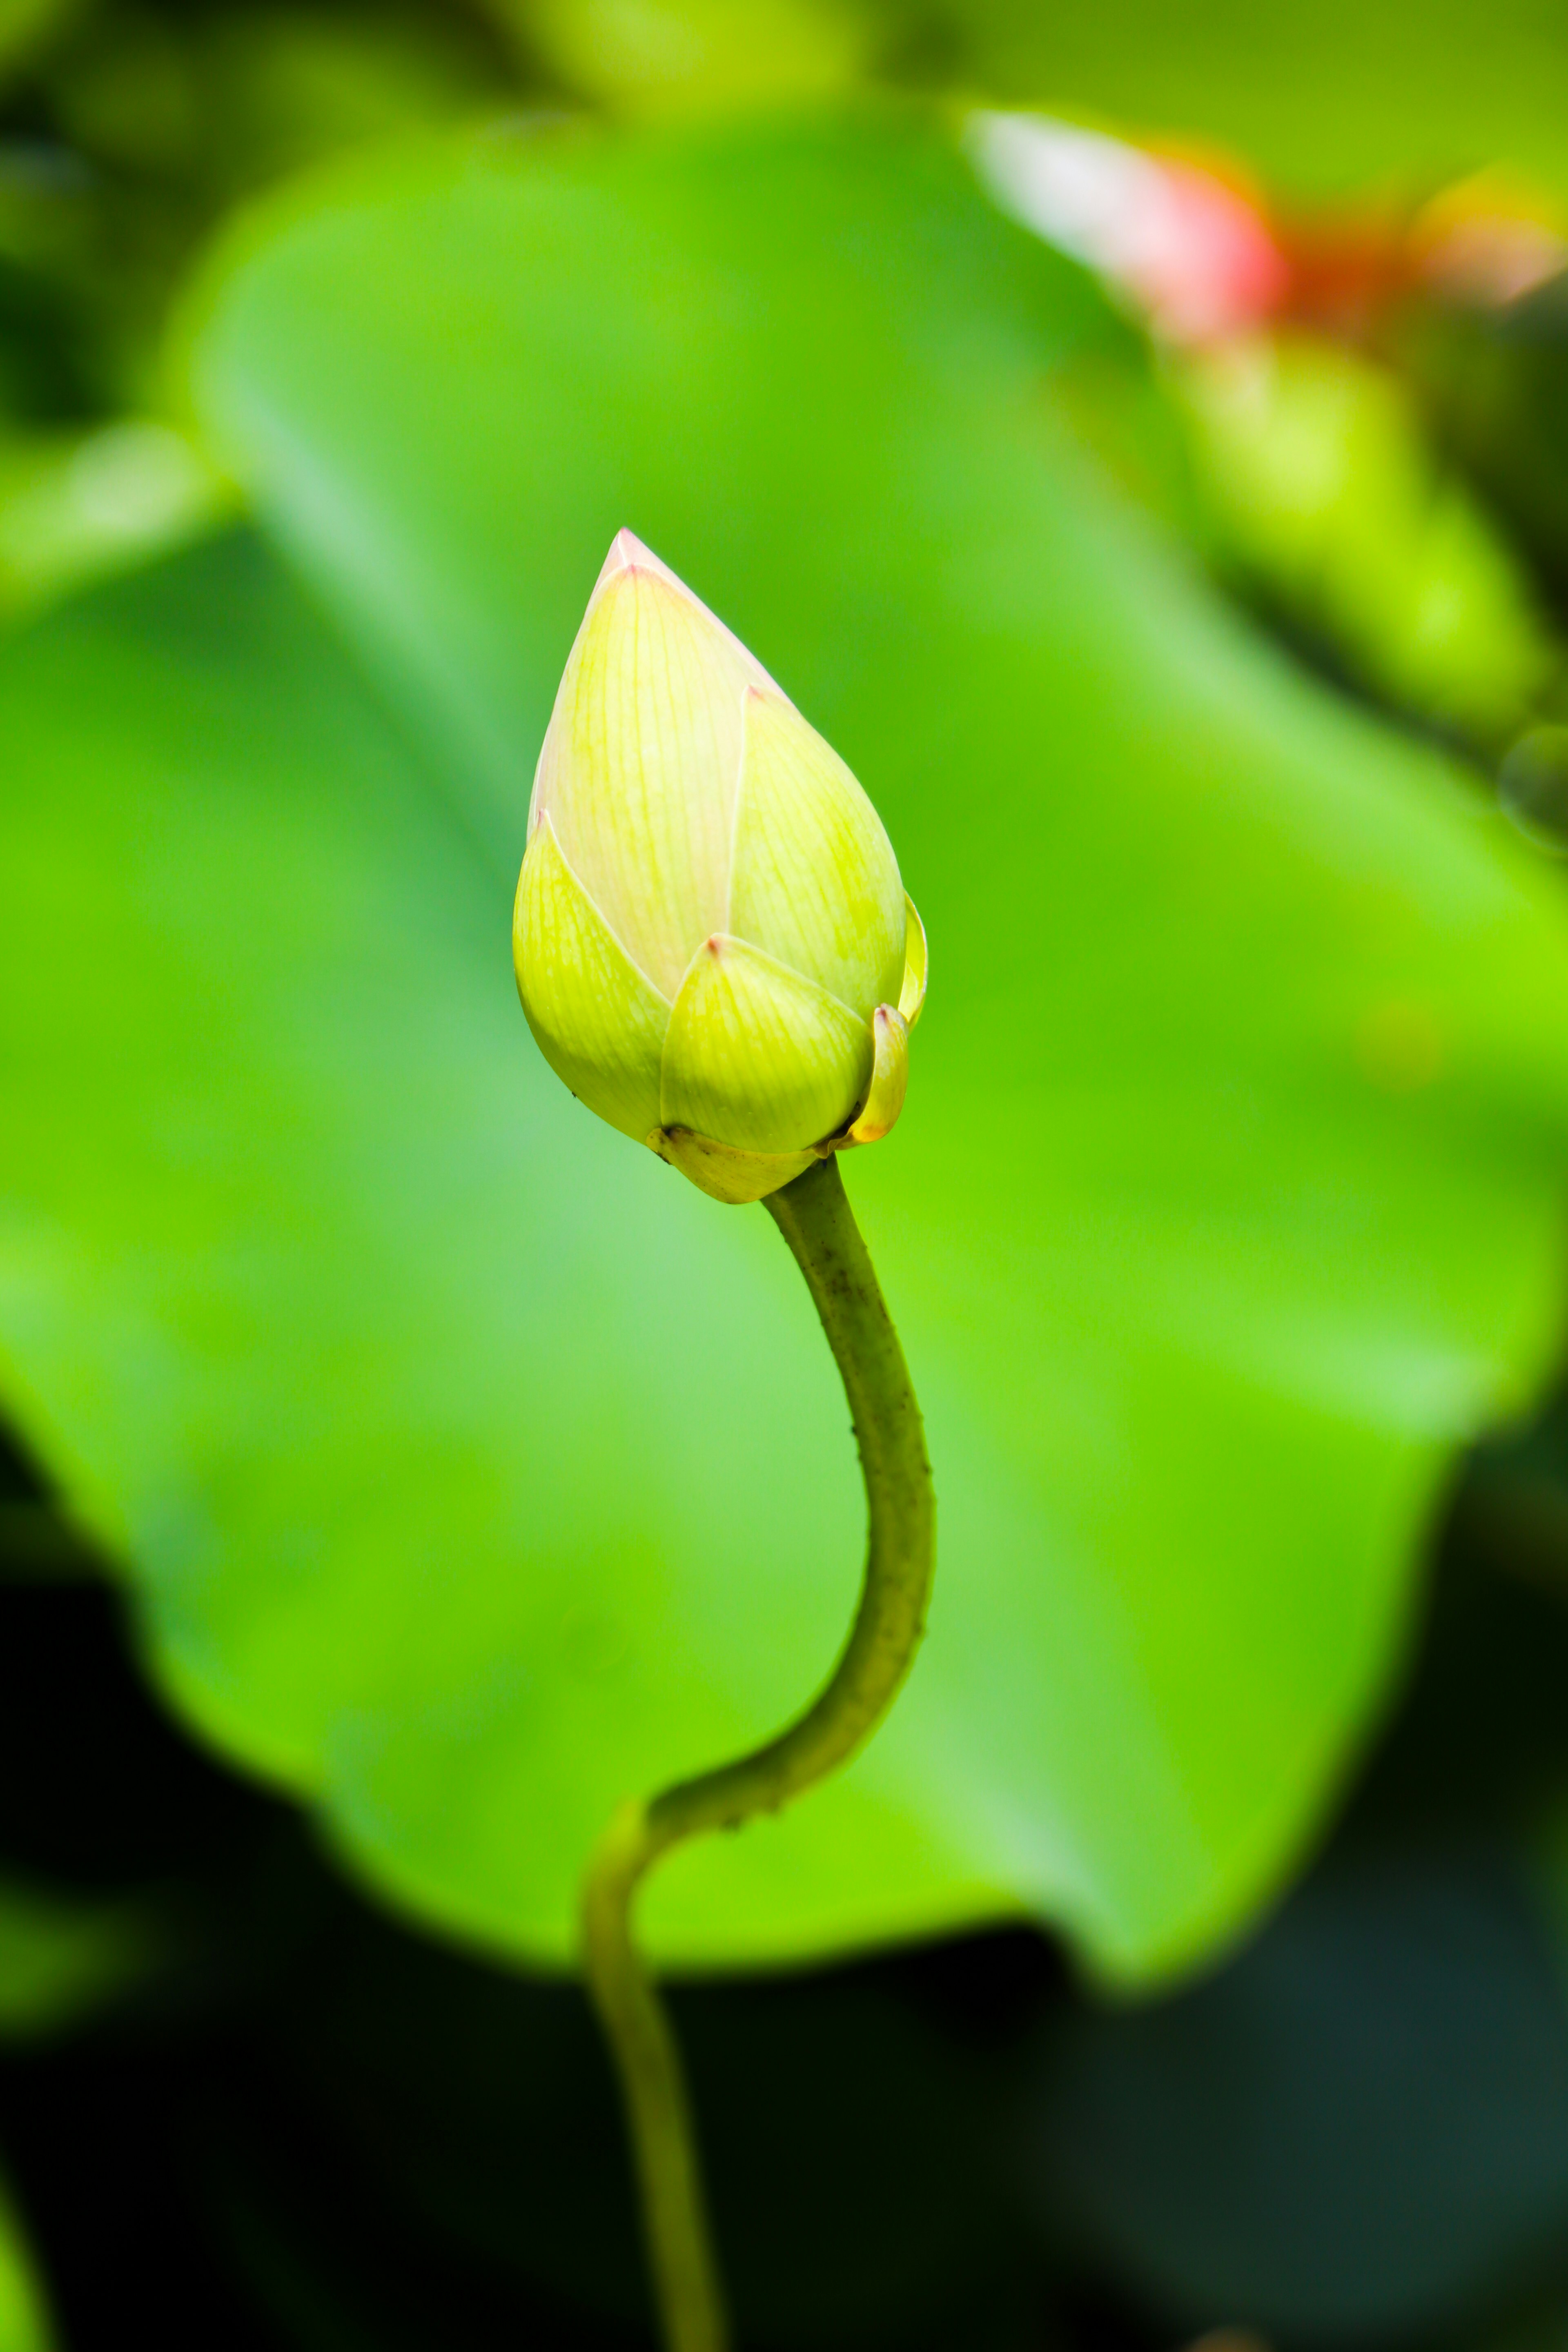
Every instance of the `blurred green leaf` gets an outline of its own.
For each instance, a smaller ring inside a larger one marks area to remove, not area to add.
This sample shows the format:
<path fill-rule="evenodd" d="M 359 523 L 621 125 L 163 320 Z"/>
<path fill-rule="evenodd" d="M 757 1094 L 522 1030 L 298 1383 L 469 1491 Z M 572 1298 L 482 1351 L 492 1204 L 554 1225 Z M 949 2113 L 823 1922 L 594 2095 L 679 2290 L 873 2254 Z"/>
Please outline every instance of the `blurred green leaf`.
<path fill-rule="evenodd" d="M 1517 1868 L 1500 1846 L 1477 1843 L 1344 1854 L 1300 1890 L 1253 1946 L 1210 1982 L 1139 2012 L 1077 2014 L 1050 2043 L 1037 2070 L 1035 2142 L 1043 2210 L 1152 2308 L 1193 2327 L 1240 2319 L 1297 2343 L 1398 2341 L 1443 2331 L 1510 2300 L 1568 2241 L 1568 2003 L 1561 1973 Z"/>
<path fill-rule="evenodd" d="M 0 2352 L 53 2352 L 55 2338 L 41 2286 L 19 2221 L 4 2189 L 0 2185 Z"/>
<path fill-rule="evenodd" d="M 310 5 L 265 6 L 218 10 L 204 28 L 194 66 L 204 95 L 208 133 L 204 158 L 209 176 L 221 187 L 257 183 L 359 142 L 473 111 L 494 97 L 494 61 L 457 12 L 426 6 L 331 10 Z"/>
<path fill-rule="evenodd" d="M 1016 2214 L 1017 2031 L 988 2045 L 886 1965 L 678 1989 L 675 2013 L 697 2108 L 742 2339 L 777 2346 L 991 2343 L 978 2320 L 1028 2243 Z M 290 2204 L 319 2237 L 332 2234 L 335 2198 L 389 2212 L 412 2241 L 429 2233 L 502 2275 L 547 2283 L 561 2302 L 634 2322 L 647 2307 L 618 2095 L 592 2011 L 581 1988 L 491 1969 L 346 1909 L 269 2022 L 266 2069 L 281 2102 L 270 2149 L 256 2146 L 250 2169 L 282 2220 Z M 322 2141 L 329 2197 L 299 2170 L 297 2149 Z M 1001 1966 L 990 1994 L 1005 2012 L 1008 1977 Z M 943 1951 L 956 1974 L 967 1954 Z M 1048 1971 L 1042 1954 L 1028 1985 Z"/>
<path fill-rule="evenodd" d="M 130 1903 L 91 1903 L 0 1880 L 0 2038 L 28 2038 L 58 2031 L 82 2019 L 144 1977 L 156 1949 L 156 1935 L 144 1910 Z"/>
<path fill-rule="evenodd" d="M 878 28 L 870 8 L 853 0 L 489 0 L 496 15 L 514 25 L 572 89 L 626 115 L 657 118 L 786 106 L 840 93 L 852 85 L 872 55 Z"/>
<path fill-rule="evenodd" d="M 1527 169 L 1560 191 L 1568 191 L 1568 48 L 1557 0 L 1504 0 L 1482 13 L 1455 0 L 1303 0 L 1303 5 L 1261 9 L 1244 0 L 1203 0 L 1176 11 L 1152 0 L 1105 0 L 1094 8 L 1044 7 L 1036 0 L 922 0 L 901 10 L 946 73 L 991 98 L 1050 107 L 1100 110 L 1144 130 L 1225 142 L 1294 194 L 1315 198 L 1417 188 L 1501 160 Z"/>
<path fill-rule="evenodd" d="M 116 409 L 158 410 L 162 406 L 161 341 L 163 315 L 205 215 L 191 192 L 116 179 L 100 172 L 94 162 L 53 141 L 33 137 L 0 138 L 0 394 L 22 419 L 75 424 Z"/>
<path fill-rule="evenodd" d="M 109 5 L 100 1 L 45 62 L 40 74 L 57 124 L 73 150 L 100 167 L 125 167 L 153 177 L 195 176 L 208 140 L 219 134 L 201 89 L 198 47 L 193 18 L 119 0 Z"/>
<path fill-rule="evenodd" d="M 1568 585 L 1568 273 L 1563 273 L 1500 312 L 1431 304 L 1413 307 L 1398 320 L 1393 341 L 1396 358 L 1415 379 L 1446 437 L 1507 517 L 1511 527 L 1560 593 Z"/>
<path fill-rule="evenodd" d="M 68 20 L 75 11 L 76 0 L 0 0 L 0 84 L 6 80 L 45 38 Z"/>
<path fill-rule="evenodd" d="M 1223 563 L 1289 624 L 1328 647 L 1353 678 L 1405 709 L 1496 751 L 1521 727 L 1559 662 L 1520 558 L 1460 480 L 1441 466 L 1398 379 L 1362 356 L 1321 338 L 1294 334 L 1234 340 L 1179 362 L 1173 376 L 1191 430 L 1195 469 Z"/>
<path fill-rule="evenodd" d="M 132 568 L 153 555 L 199 538 L 233 515 L 233 493 L 190 440 L 163 423 L 129 417 L 86 432 L 0 436 L 0 614 L 8 617 L 47 603 L 98 577 Z"/>
<path fill-rule="evenodd" d="M 439 6 L 267 5 L 174 12 L 114 0 L 55 47 L 41 75 L 60 130 L 100 165 L 180 186 L 199 198 L 231 194 L 357 142 L 464 114 L 495 94 L 500 51 L 470 20 Z"/>
<path fill-rule="evenodd" d="M 891 1725 L 842 1780 L 778 1822 L 674 1860 L 647 1905 L 657 1948 L 705 1962 L 826 1950 L 1026 1907 L 1063 1922 L 1099 1966 L 1134 1978 L 1173 1967 L 1235 1927 L 1286 1866 L 1382 1685 L 1404 1617 L 1415 1545 L 1450 1446 L 1536 1378 L 1554 1336 L 1568 1113 L 1568 946 L 1555 888 L 1525 848 L 1438 764 L 1335 703 L 1247 635 L 1064 434 L 1045 394 L 1053 365 L 1121 341 L 1088 281 L 993 215 L 944 148 L 864 126 L 710 142 L 611 145 L 580 133 L 420 149 L 250 230 L 199 350 L 201 394 L 272 522 L 433 749 L 412 751 L 303 606 L 243 547 L 184 562 L 63 615 L 0 658 L 11 845 L 1 906 L 9 1089 L 0 1307 L 13 1401 L 73 1505 L 135 1568 L 163 1683 L 232 1751 L 319 1798 L 339 1840 L 385 1889 L 505 1948 L 563 1957 L 584 1849 L 616 1795 L 733 1750 L 797 1706 L 835 1653 L 856 1581 L 860 1505 L 830 1362 L 767 1221 L 718 1210 L 574 1106 L 531 1049 L 506 972 L 506 913 L 531 758 L 573 630 L 612 529 L 630 520 L 744 634 L 878 798 L 931 933 L 937 977 L 903 1127 L 850 1175 L 917 1372 L 942 1492 L 943 1559 L 928 1649 Z"/>

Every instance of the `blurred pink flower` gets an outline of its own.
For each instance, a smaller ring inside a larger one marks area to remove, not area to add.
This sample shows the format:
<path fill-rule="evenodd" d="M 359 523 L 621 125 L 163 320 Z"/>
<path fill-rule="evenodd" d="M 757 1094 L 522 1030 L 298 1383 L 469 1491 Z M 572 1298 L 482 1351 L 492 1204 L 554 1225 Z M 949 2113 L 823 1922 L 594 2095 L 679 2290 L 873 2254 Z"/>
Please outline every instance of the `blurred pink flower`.
<path fill-rule="evenodd" d="M 977 116 L 972 127 L 972 152 L 984 180 L 1002 206 L 1055 245 L 1096 268 L 1129 297 L 1158 335 L 1183 344 L 1210 341 L 1261 324 L 1285 306 L 1292 279 L 1289 259 L 1259 205 L 1218 173 L 1185 158 L 1159 155 L 1099 131 L 1043 117 L 990 111 Z"/>

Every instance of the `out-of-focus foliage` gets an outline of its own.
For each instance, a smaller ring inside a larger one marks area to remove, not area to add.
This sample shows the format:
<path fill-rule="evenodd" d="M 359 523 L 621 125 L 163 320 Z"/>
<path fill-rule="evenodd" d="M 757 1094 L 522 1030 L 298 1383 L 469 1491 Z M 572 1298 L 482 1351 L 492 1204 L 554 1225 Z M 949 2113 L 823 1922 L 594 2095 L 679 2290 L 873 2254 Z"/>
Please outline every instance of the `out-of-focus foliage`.
<path fill-rule="evenodd" d="M 691 574 L 862 772 L 933 924 L 938 981 L 897 1156 L 853 1175 L 927 1398 L 942 1490 L 944 1559 L 931 1644 L 893 1731 L 831 1798 L 674 1877 L 648 1917 L 665 1953 L 749 1961 L 1032 1908 L 1126 1979 L 1210 1955 L 1201 1981 L 1102 2007 L 1019 1927 L 897 1958 L 680 1994 L 736 2305 L 749 2346 L 1152 2352 L 1226 2322 L 1269 2331 L 1283 2352 L 1548 2352 L 1568 2329 L 1567 1406 L 1487 1444 L 1462 1480 L 1410 1685 L 1318 1863 L 1247 1940 L 1390 1689 L 1453 1446 L 1540 1375 L 1561 1326 L 1568 814 L 1568 340 L 1562 274 L 1568 36 L 1543 2 L 1166 11 L 915 0 L 0 0 L 0 616 L 65 608 L 0 644 L 0 1383 L 69 1496 L 70 1519 L 0 1447 L 0 2142 L 70 2352 L 622 2352 L 641 2340 L 640 2271 L 613 2093 L 576 1990 L 479 1963 L 359 1906 L 285 1810 L 185 1750 L 121 1656 L 100 1553 L 129 1568 L 139 1653 L 212 1746 L 297 1793 L 375 1892 L 512 1954 L 563 1956 L 575 1859 L 614 1795 L 775 1723 L 821 1673 L 848 1611 L 859 1522 L 851 1456 L 821 1341 L 765 1229 L 707 1207 L 555 1097 L 510 1000 L 504 914 L 534 743 L 603 541 L 629 520 Z M 1038 222 L 1111 292 L 988 219 L 959 165 L 980 106 L 1045 109 L 1157 200 L 1120 247 Z M 227 215 L 302 170 L 318 176 L 252 215 L 206 282 L 196 422 L 163 346 L 194 262 Z M 1400 746 L 1395 725 L 1464 743 L 1487 772 Z M 251 496 L 262 532 L 200 548 Z M 385 161 L 320 173 L 341 149 L 387 142 Z"/>
<path fill-rule="evenodd" d="M 1553 723 L 1529 728 L 1511 744 L 1497 778 L 1500 802 L 1528 838 L 1557 857 L 1568 853 L 1568 728 Z"/>
<path fill-rule="evenodd" d="M 137 1910 L 122 1906 L 87 1906 L 27 1886 L 0 1883 L 0 2037 L 29 2037 L 56 2031 L 85 2016 L 144 1975 L 155 1947 L 150 1922 Z"/>
<path fill-rule="evenodd" d="M 1239 2311 L 1269 2334 L 1316 2341 L 1405 2334 L 1485 2308 L 1510 2279 L 1540 2267 L 1562 2241 L 1568 2205 L 1568 2020 L 1562 1957 L 1551 1948 L 1516 1857 L 1482 1842 L 1426 1851 L 1384 1844 L 1318 1874 L 1231 1969 L 1176 2000 L 1133 2014 L 1108 2012 L 1074 2019 L 1043 2066 L 1037 2143 L 1042 2210 L 1074 2226 L 1151 2303 L 1197 2326 L 1218 2312 Z"/>
<path fill-rule="evenodd" d="M 638 119 L 782 110 L 845 95 L 878 62 L 887 37 L 880 11 L 860 0 L 495 0 L 503 20 L 515 26 L 569 88 L 616 113 Z"/>
<path fill-rule="evenodd" d="M 1568 57 L 1553 0 L 1504 0 L 1481 20 L 1458 0 L 1415 8 L 1409 0 L 1311 0 L 1311 5 L 1260 10 L 1239 0 L 1204 0 L 1175 12 L 1153 0 L 1107 0 L 1092 9 L 1041 5 L 1039 0 L 771 0 L 764 9 L 735 0 L 495 0 L 568 85 L 632 113 L 723 108 L 841 85 L 857 64 L 875 77 L 1012 103 L 1079 109 L 1149 131 L 1225 143 L 1296 194 L 1342 197 L 1429 184 L 1498 161 L 1512 161 L 1568 189 L 1561 125 L 1568 113 Z"/>
<path fill-rule="evenodd" d="M 1170 415 L 1186 428 L 1186 478 L 1145 425 L 1137 440 L 1142 466 L 1120 470 L 1205 546 L 1216 568 L 1335 677 L 1494 761 L 1556 690 L 1564 658 L 1523 553 L 1439 446 L 1451 434 L 1437 391 L 1444 362 L 1485 338 L 1485 321 L 1529 309 L 1528 296 L 1568 278 L 1568 247 L 1535 195 L 1494 174 L 1479 174 L 1420 207 L 1342 222 L 1278 219 L 1261 191 L 1236 171 L 1036 113 L 983 110 L 972 117 L 966 140 L 985 185 L 1025 226 L 1091 265 L 1164 349 Z M 1118 410 L 1097 384 L 1082 405 L 1102 446 Z M 1417 354 L 1428 380 L 1418 392 L 1408 379 Z M 1404 372 L 1372 356 L 1397 352 Z"/>
<path fill-rule="evenodd" d="M 1552 2340 L 1568 2283 L 1559 2083 L 1568 2004 L 1549 1906 L 1534 1901 L 1521 1840 L 1568 1775 L 1568 1617 L 1552 1591 L 1507 1573 L 1519 1552 L 1509 1492 L 1561 1462 L 1561 1410 L 1467 1480 L 1446 1537 L 1436 1608 L 1411 1685 L 1323 1860 L 1259 1938 L 1199 1985 L 1147 2006 L 1102 2008 L 1073 1990 L 1042 1942 L 1016 1931 L 835 1970 L 678 1990 L 745 2343 L 920 2351 L 1117 2341 L 1151 2352 L 1237 2315 L 1315 2347 Z M 101 1591 L 56 1583 L 10 1596 L 0 1657 L 0 1847 L 92 1896 L 148 1872 L 198 1874 L 209 1915 L 199 1962 L 151 2006 L 108 2014 L 79 2040 L 0 2053 L 0 2126 L 71 2345 L 91 2352 L 155 2330 L 163 2352 L 312 2347 L 485 2352 L 513 2340 L 590 2352 L 637 2343 L 638 2259 L 613 2087 L 581 1995 L 423 1941 L 351 1896 L 279 1808 L 181 1747 L 134 1679 Z"/>
<path fill-rule="evenodd" d="M 1438 469 L 1398 380 L 1362 357 L 1321 339 L 1297 335 L 1233 339 L 1183 361 L 1176 382 L 1193 426 L 1197 474 L 1222 560 L 1251 588 L 1390 703 L 1497 750 L 1517 734 L 1558 667 L 1525 567 L 1460 480 Z"/>
<path fill-rule="evenodd" d="M 1391 340 L 1396 355 L 1410 372 L 1454 450 L 1486 488 L 1560 596 L 1568 586 L 1568 277 L 1562 273 L 1500 310 L 1426 304 L 1402 318 Z"/>
<path fill-rule="evenodd" d="M 0 20 L 0 618 L 212 529 L 232 508 L 222 483 L 170 413 L 161 351 L 166 308 L 203 236 L 237 199 L 347 145 L 507 103 L 517 91 L 510 48 L 482 15 L 447 7 L 172 6 L 76 0 L 20 10 L 10 31 Z"/>
<path fill-rule="evenodd" d="M 70 15 L 69 0 L 0 0 L 0 88 L 5 76 L 15 71 L 18 62 L 25 60 L 30 49 Z"/>
<path fill-rule="evenodd" d="M 1560 2324 L 1568 2260 L 1563 2023 L 1568 1953 L 1556 1835 L 1565 1762 L 1559 1697 L 1568 1665 L 1568 1619 L 1549 1581 L 1568 1575 L 1562 1398 L 1531 1431 L 1488 1448 L 1467 1477 L 1447 1529 L 1418 1670 L 1389 1735 L 1361 1778 L 1329 1853 L 1249 1947 L 1215 1976 L 1151 2007 L 1063 2017 L 1037 2043 L 1031 2132 L 1040 2211 L 1061 2240 L 1126 2281 L 1133 2298 L 1182 2328 L 1238 2314 L 1284 2341 L 1311 2344 L 1489 2340 L 1504 2314 L 1548 2337 Z"/>
<path fill-rule="evenodd" d="M 1501 0 L 1482 16 L 1462 0 L 1304 0 L 1306 4 L 1259 9 L 1248 0 L 1203 0 L 1175 10 L 1152 0 L 1106 0 L 1092 8 L 1047 6 L 1035 0 L 919 0 L 902 19 L 932 68 L 970 90 L 1012 103 L 1084 109 L 1149 131 L 1224 143 L 1294 196 L 1344 199 L 1429 186 L 1484 165 L 1511 162 L 1568 193 L 1568 156 L 1561 129 L 1568 114 L 1568 52 L 1555 0 Z"/>
<path fill-rule="evenodd" d="M 32 2258 L 10 2201 L 0 2185 L 0 2352 L 52 2352 L 55 2340 Z"/>
<path fill-rule="evenodd" d="M 0 613 L 12 618 L 65 591 L 204 535 L 233 508 L 232 494 L 190 441 L 163 423 L 131 418 L 83 433 L 40 433 L 0 441 Z"/>
<path fill-rule="evenodd" d="M 405 153 L 255 228 L 209 294 L 197 383 L 268 520 L 417 732 L 404 739 L 270 566 L 240 549 L 146 579 L 16 644 L 0 676 L 12 787 L 6 906 L 11 1092 L 0 1302 L 17 1410 L 150 1597 L 160 1671 L 215 1738 L 316 1797 L 363 1866 L 405 1899 L 517 1949 L 563 1957 L 580 1858 L 616 1794 L 729 1750 L 782 1717 L 829 1659 L 852 1592 L 859 1517 L 826 1362 L 761 1221 L 719 1214 L 561 1097 L 493 975 L 534 744 L 601 547 L 628 517 L 739 626 L 871 787 L 938 942 L 939 990 L 900 1150 L 857 1185 L 920 1377 L 941 1472 L 946 1580 L 919 1672 L 890 1727 L 839 1784 L 777 1825 L 675 1863 L 647 1905 L 663 1949 L 706 1959 L 803 1953 L 1024 1907 L 1065 1921 L 1100 1966 L 1134 1977 L 1168 1968 L 1230 1930 L 1281 1869 L 1386 1673 L 1418 1528 L 1448 1446 L 1534 1377 L 1552 1338 L 1568 1062 L 1563 927 L 1548 875 L 1433 761 L 1289 675 L 1062 436 L 1047 397 L 1053 367 L 1087 349 L 1141 363 L 1084 277 L 995 219 L 940 141 L 871 125 L 622 146 L 563 132 Z"/>

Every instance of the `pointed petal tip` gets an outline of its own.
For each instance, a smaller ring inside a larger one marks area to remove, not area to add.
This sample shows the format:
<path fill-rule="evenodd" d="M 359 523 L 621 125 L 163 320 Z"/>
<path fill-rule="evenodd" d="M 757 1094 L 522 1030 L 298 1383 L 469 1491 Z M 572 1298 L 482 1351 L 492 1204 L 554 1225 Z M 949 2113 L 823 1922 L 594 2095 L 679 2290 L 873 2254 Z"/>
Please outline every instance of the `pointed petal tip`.
<path fill-rule="evenodd" d="M 609 582 L 626 573 L 637 579 L 658 579 L 695 601 L 691 592 L 676 573 L 644 542 L 628 527 L 622 527 L 616 534 L 594 588 L 595 596 Z"/>
<path fill-rule="evenodd" d="M 626 527 L 622 527 L 616 534 L 598 575 L 590 600 L 590 609 L 608 585 L 626 575 L 632 582 L 655 576 L 679 588 L 682 584 L 653 551 Z"/>
<path fill-rule="evenodd" d="M 757 670 L 758 675 L 746 680 L 742 688 L 742 724 L 749 723 L 753 709 L 785 712 L 794 715 L 794 706 L 783 690 L 754 661 L 742 645 L 740 649 L 746 658 L 748 665 Z"/>
<path fill-rule="evenodd" d="M 639 562 L 655 561 L 647 548 L 627 527 L 623 526 L 616 533 L 595 584 L 601 584 L 615 573 L 624 570 L 635 568 Z"/>

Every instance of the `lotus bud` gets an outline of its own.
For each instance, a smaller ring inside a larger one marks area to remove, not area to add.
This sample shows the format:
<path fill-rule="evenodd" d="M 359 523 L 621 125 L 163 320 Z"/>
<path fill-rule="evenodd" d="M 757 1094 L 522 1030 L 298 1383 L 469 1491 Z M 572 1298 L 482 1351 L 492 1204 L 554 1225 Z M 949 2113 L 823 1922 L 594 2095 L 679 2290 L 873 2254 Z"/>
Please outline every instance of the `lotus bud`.
<path fill-rule="evenodd" d="M 583 1103 L 723 1202 L 758 1201 L 834 1150 L 877 1140 L 893 1126 L 905 1097 L 909 1036 L 925 992 L 926 941 L 881 822 L 850 772 L 740 642 L 627 530 L 613 543 L 569 657 L 538 763 L 514 917 L 514 959 L 523 1010 L 545 1059 Z"/>

